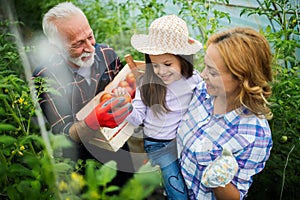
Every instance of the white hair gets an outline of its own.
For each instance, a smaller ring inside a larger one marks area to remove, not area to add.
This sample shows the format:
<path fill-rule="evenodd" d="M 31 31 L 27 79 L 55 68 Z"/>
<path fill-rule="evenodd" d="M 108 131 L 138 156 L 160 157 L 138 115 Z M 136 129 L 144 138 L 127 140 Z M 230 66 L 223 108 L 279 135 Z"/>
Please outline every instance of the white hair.
<path fill-rule="evenodd" d="M 82 10 L 70 2 L 65 2 L 59 4 L 52 8 L 44 15 L 42 25 L 44 33 L 47 37 L 49 41 L 50 42 L 55 44 L 58 45 L 57 41 L 58 42 L 60 42 L 62 38 L 61 37 L 60 33 L 58 32 L 57 23 L 58 20 L 63 19 L 72 15 L 76 14 L 80 14 L 86 17 Z"/>

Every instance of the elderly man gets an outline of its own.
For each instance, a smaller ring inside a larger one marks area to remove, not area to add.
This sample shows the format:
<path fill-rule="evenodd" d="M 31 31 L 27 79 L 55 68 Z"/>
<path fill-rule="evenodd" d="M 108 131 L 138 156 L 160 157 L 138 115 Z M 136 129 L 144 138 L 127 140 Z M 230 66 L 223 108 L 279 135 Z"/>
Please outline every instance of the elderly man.
<path fill-rule="evenodd" d="M 35 70 L 33 74 L 36 80 L 40 80 L 38 77 L 48 80 L 46 86 L 44 81 L 35 81 L 40 95 L 40 106 L 51 127 L 53 133 L 57 134 L 61 133 L 67 135 L 73 143 L 72 148 L 64 149 L 63 156 L 71 158 L 75 160 L 80 159 L 84 160 L 94 158 L 103 163 L 112 160 L 117 161 L 118 173 L 116 180 L 117 185 L 122 185 L 132 175 L 133 169 L 132 161 L 126 144 L 117 152 L 108 151 L 97 147 L 90 144 L 86 141 L 93 137 L 99 127 L 115 127 L 121 123 L 127 115 L 131 112 L 132 108 L 131 104 L 124 102 L 124 98 L 114 98 L 109 103 L 97 106 L 86 119 L 79 121 L 75 118 L 76 113 L 80 110 L 96 95 L 103 90 L 107 84 L 111 82 L 122 67 L 122 65 L 114 50 L 106 45 L 96 43 L 93 32 L 85 15 L 80 9 L 69 2 L 65 2 L 57 5 L 48 11 L 43 18 L 43 30 L 48 39 L 50 46 L 44 50 L 54 49 L 44 65 Z M 115 106 L 119 108 L 117 113 L 108 112 L 107 106 Z"/>

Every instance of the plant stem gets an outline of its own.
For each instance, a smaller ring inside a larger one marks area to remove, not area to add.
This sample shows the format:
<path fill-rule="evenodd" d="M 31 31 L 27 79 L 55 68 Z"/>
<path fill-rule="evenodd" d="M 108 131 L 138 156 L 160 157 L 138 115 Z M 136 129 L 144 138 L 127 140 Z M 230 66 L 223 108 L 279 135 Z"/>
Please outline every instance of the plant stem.
<path fill-rule="evenodd" d="M 1 165 L 5 165 L 4 166 L 6 170 L 8 168 L 7 163 L 7 161 L 5 157 L 2 152 L 1 150 L 0 152 L 0 157 Z M 5 185 L 9 184 L 8 183 L 8 179 L 5 173 L 4 178 Z"/>
<path fill-rule="evenodd" d="M 21 129 L 24 135 L 25 134 L 26 136 L 26 130 L 25 132 L 23 125 L 18 117 L 15 113 L 14 111 L 9 104 L 5 99 L 3 99 L 5 106 L 9 111 L 10 112 L 12 117 L 13 117 L 20 127 L 22 127 Z"/>

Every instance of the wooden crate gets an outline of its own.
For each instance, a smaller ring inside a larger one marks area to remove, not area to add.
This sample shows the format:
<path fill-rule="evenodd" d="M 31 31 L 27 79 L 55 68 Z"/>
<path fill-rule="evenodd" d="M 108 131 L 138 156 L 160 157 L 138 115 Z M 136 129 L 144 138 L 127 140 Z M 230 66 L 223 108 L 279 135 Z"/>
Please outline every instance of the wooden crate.
<path fill-rule="evenodd" d="M 99 147 L 112 151 L 118 151 L 131 136 L 134 132 L 136 127 L 125 121 L 118 126 L 114 128 L 101 127 L 97 136 L 88 142 Z M 118 83 L 122 80 L 125 80 L 127 74 L 131 72 L 131 69 L 127 63 L 123 68 L 117 75 L 112 82 L 109 83 L 104 90 L 98 94 L 84 107 L 76 114 L 76 118 L 81 121 L 85 119 L 85 118 L 99 103 L 101 96 L 105 93 L 110 93 L 114 88 L 118 87 Z M 139 71 L 142 72 L 144 69 L 144 62 L 138 61 L 134 61 Z"/>

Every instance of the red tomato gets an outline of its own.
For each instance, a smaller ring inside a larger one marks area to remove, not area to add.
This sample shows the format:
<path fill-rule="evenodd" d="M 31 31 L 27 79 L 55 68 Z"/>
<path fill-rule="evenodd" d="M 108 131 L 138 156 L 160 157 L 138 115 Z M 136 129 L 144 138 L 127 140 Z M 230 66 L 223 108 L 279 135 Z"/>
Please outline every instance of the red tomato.
<path fill-rule="evenodd" d="M 130 86 L 129 86 L 125 87 L 125 88 L 130 95 L 132 94 L 133 90 Z"/>
<path fill-rule="evenodd" d="M 104 93 L 100 98 L 100 102 L 102 102 L 106 100 L 110 99 L 114 96 L 112 94 L 108 93 Z"/>
<path fill-rule="evenodd" d="M 131 87 L 134 87 L 136 82 L 136 79 L 133 73 L 131 72 L 126 75 L 126 80 Z"/>
<path fill-rule="evenodd" d="M 119 82 L 118 86 L 121 87 L 125 87 L 129 86 L 129 83 L 125 80 L 123 80 Z"/>

